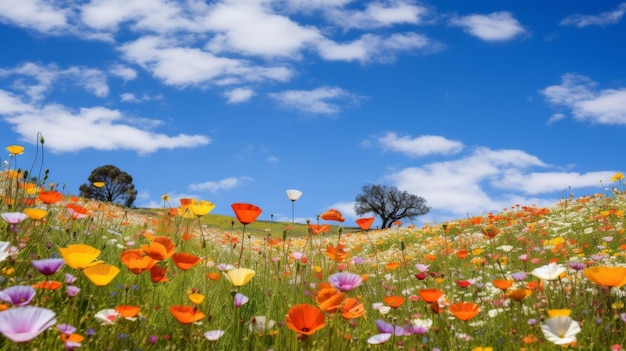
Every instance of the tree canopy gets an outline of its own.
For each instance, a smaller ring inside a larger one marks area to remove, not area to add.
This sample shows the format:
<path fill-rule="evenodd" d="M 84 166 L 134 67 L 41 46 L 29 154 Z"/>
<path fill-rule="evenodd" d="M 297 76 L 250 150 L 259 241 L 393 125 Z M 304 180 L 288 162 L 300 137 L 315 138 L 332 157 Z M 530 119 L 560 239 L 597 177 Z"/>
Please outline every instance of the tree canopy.
<path fill-rule="evenodd" d="M 426 205 L 426 200 L 419 196 L 411 194 L 406 191 L 401 191 L 395 187 L 368 184 L 362 187 L 362 193 L 356 196 L 354 209 L 357 215 L 363 215 L 367 213 L 373 213 L 379 217 L 382 221 L 381 228 L 389 228 L 396 220 L 407 219 L 412 220 L 429 212 L 431 208 Z"/>
<path fill-rule="evenodd" d="M 88 178 L 89 183 L 82 184 L 79 189 L 80 196 L 107 202 L 118 203 L 130 208 L 135 200 L 137 195 L 137 191 L 134 186 L 132 176 L 113 165 L 104 165 L 93 170 Z"/>

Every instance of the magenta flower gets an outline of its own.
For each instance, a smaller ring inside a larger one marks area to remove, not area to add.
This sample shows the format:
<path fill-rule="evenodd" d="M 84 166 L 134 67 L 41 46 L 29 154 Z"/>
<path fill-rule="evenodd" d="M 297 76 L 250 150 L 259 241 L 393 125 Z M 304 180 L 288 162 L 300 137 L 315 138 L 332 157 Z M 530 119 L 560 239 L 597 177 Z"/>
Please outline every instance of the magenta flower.
<path fill-rule="evenodd" d="M 66 288 L 66 292 L 69 297 L 75 297 L 81 290 L 82 289 L 78 287 L 73 285 L 68 285 Z"/>
<path fill-rule="evenodd" d="M 12 286 L 0 291 L 0 299 L 6 302 L 10 303 L 14 305 L 21 306 L 28 305 L 34 297 L 36 293 L 35 289 L 33 287 L 25 285 L 19 285 L 15 286 Z"/>
<path fill-rule="evenodd" d="M 55 273 L 60 269 L 65 262 L 63 258 L 49 258 L 51 259 L 34 260 L 30 263 L 41 273 L 47 276 L 53 275 Z"/>
<path fill-rule="evenodd" d="M 20 306 L 22 307 L 11 308 L 7 310 L 0 312 L 0 332 L 6 337 L 14 342 L 20 343 L 29 341 L 33 339 L 49 328 L 56 324 L 55 312 L 51 310 L 44 308 L 32 306 Z"/>
<path fill-rule="evenodd" d="M 65 275 L 65 283 L 68 284 L 73 284 L 77 279 L 77 277 L 71 274 L 67 273 Z"/>
<path fill-rule="evenodd" d="M 339 272 L 341 273 L 336 273 L 330 276 L 328 280 L 336 289 L 343 291 L 348 291 L 356 288 L 362 283 L 362 279 L 360 275 L 352 273 L 346 272 Z"/>

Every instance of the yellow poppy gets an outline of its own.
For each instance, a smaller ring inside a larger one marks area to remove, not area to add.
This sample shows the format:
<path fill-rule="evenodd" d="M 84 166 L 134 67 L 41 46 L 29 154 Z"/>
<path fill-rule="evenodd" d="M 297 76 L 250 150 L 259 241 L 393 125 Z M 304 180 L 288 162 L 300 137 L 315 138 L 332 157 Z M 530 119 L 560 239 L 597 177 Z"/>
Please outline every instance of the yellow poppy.
<path fill-rule="evenodd" d="M 69 246 L 66 248 L 59 248 L 59 250 L 64 259 L 66 264 L 75 269 L 81 269 L 99 263 L 93 261 L 100 255 L 100 250 L 85 244 L 74 244 Z"/>
<path fill-rule="evenodd" d="M 11 146 L 7 146 L 6 149 L 11 155 L 16 155 L 23 154 L 24 150 L 24 148 L 23 146 L 15 145 L 9 145 Z"/>
<path fill-rule="evenodd" d="M 105 182 L 97 181 L 98 182 L 93 182 L 92 185 L 97 188 L 101 188 L 107 184 Z"/>
<path fill-rule="evenodd" d="M 567 309 L 549 309 L 551 310 L 547 310 L 547 313 L 550 318 L 561 316 L 569 317 L 571 314 L 571 310 Z"/>
<path fill-rule="evenodd" d="M 48 212 L 46 210 L 38 208 L 26 208 L 22 211 L 26 214 L 32 219 L 35 220 L 40 220 L 46 217 L 46 216 Z"/>
<path fill-rule="evenodd" d="M 98 286 L 106 286 L 117 276 L 120 271 L 118 267 L 111 265 L 107 263 L 100 263 L 83 269 L 83 272 L 91 282 Z"/>
<path fill-rule="evenodd" d="M 233 286 L 240 287 L 246 285 L 255 274 L 256 273 L 254 270 L 246 268 L 235 268 L 237 269 L 232 269 L 224 273 L 226 277 Z"/>
<path fill-rule="evenodd" d="M 207 214 L 215 208 L 215 204 L 211 202 L 203 200 L 202 200 L 198 203 L 193 203 L 188 205 L 188 208 L 191 213 L 196 216 L 199 217 L 203 216 Z"/>
<path fill-rule="evenodd" d="M 193 294 L 189 294 L 188 297 L 192 303 L 196 304 L 197 305 L 201 304 L 204 301 L 205 297 L 205 296 L 199 293 L 191 293 Z"/>

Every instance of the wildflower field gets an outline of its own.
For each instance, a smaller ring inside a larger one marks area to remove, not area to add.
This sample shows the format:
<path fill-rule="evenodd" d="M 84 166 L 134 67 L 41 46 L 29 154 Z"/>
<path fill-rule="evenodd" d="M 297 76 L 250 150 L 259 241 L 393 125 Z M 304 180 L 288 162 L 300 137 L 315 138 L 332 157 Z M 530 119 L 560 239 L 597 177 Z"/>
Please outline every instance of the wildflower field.
<path fill-rule="evenodd" d="M 339 212 L 331 209 L 306 231 L 295 231 L 288 223 L 275 225 L 263 235 L 249 234 L 244 229 L 258 218 L 263 204 L 218 204 L 232 207 L 235 224 L 231 230 L 211 228 L 205 223 L 215 205 L 203 199 L 189 199 L 173 204 L 167 201 L 154 215 L 64 194 L 56 184 L 46 184 L 47 170 L 38 183 L 29 183 L 19 170 L 10 167 L 0 174 L 0 311 L 0 350 L 532 350 L 623 350 L 626 346 L 626 256 L 624 175 L 616 173 L 612 190 L 592 196 L 567 197 L 547 209 L 516 204 L 497 213 L 419 227 L 398 225 L 386 230 L 372 230 L 370 217 L 347 224 Z M 8 149 L 12 160 L 23 156 Z M 343 225 L 361 229 L 348 232 Z"/>

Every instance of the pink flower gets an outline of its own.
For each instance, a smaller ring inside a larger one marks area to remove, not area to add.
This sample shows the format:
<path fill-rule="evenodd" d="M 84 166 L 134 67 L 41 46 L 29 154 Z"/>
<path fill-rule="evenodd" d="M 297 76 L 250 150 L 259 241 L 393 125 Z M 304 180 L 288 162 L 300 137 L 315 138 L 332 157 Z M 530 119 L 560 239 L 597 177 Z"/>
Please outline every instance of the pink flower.
<path fill-rule="evenodd" d="M 51 310 L 44 308 L 32 306 L 24 306 L 20 307 L 12 308 L 0 312 L 0 332 L 6 337 L 14 342 L 18 343 L 27 342 L 33 339 L 49 328 L 56 324 L 56 314 Z"/>

